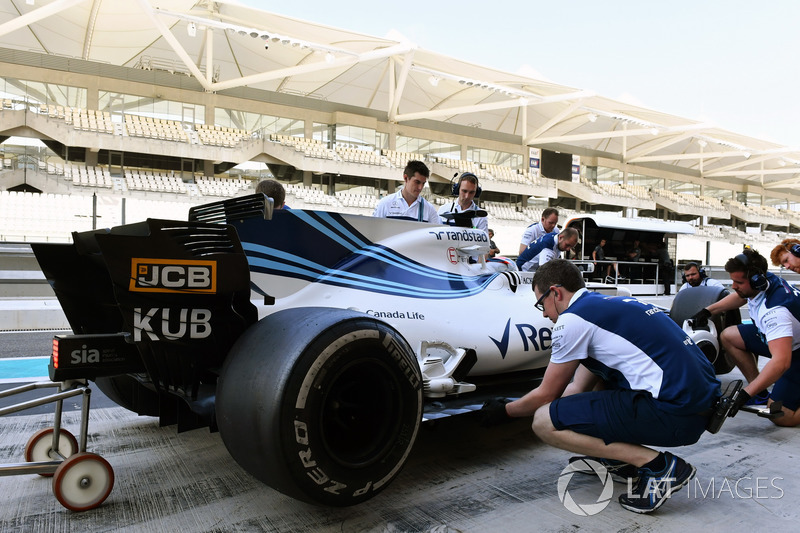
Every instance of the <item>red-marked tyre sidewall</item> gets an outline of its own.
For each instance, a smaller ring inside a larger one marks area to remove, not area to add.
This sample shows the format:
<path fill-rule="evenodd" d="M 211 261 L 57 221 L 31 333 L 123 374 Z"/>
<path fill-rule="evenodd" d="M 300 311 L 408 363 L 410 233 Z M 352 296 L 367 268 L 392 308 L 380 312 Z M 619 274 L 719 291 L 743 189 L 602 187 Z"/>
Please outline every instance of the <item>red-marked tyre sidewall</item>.
<path fill-rule="evenodd" d="M 221 435 L 232 456 L 250 473 L 279 491 L 306 502 L 334 506 L 348 506 L 367 500 L 385 488 L 397 475 L 408 457 L 420 427 L 422 404 L 421 374 L 413 352 L 399 333 L 385 323 L 361 313 L 336 309 L 306 308 L 281 311 L 264 319 L 246 332 L 231 352 L 223 368 L 217 395 L 217 419 Z"/>

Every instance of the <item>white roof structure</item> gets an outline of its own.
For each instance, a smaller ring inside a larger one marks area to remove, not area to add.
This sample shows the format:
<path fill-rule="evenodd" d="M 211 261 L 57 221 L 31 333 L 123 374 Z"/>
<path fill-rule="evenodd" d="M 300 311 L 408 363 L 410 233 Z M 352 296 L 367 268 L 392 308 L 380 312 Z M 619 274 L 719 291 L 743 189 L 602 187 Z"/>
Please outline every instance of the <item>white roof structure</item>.
<path fill-rule="evenodd" d="M 244 86 L 351 106 L 398 124 L 432 121 L 473 128 L 480 137 L 494 136 L 526 145 L 616 160 L 621 162 L 674 172 L 697 182 L 799 201 L 794 189 L 800 178 L 800 150 L 723 130 L 712 125 L 615 101 L 585 90 L 563 86 L 461 61 L 403 42 L 366 35 L 299 20 L 224 1 L 196 0 L 33 0 L 0 0 L 0 48 L 40 53 L 128 67 L 163 67 L 195 77 L 206 91 L 222 92 Z"/>
<path fill-rule="evenodd" d="M 581 222 L 587 220 L 591 220 L 597 227 L 611 229 L 615 229 L 634 230 L 642 232 L 657 232 L 671 234 L 695 234 L 695 227 L 690 224 L 682 222 L 655 220 L 657 219 L 626 218 L 617 216 L 601 214 L 589 214 L 587 215 L 579 215 L 569 218 L 564 225 L 565 228 L 576 222 Z"/>

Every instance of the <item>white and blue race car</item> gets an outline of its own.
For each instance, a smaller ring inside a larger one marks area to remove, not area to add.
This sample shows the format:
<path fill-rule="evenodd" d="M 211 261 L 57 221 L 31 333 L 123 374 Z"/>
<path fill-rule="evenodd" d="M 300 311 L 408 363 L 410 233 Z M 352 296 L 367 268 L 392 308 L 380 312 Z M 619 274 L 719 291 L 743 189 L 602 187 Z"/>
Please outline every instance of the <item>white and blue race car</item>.
<path fill-rule="evenodd" d="M 283 493 L 308 502 L 335 506 L 356 505 L 385 488 L 397 475 L 409 455 L 422 422 L 478 409 L 488 397 L 520 395 L 536 385 L 549 359 L 552 323 L 533 308 L 532 273 L 517 272 L 512 260 L 482 260 L 489 249 L 486 233 L 470 228 L 315 211 L 271 209 L 271 200 L 259 194 L 192 208 L 188 221 L 154 220 L 107 229 L 73 234 L 73 244 L 35 244 L 34 251 L 68 318 L 74 334 L 57 336 L 50 371 L 52 380 L 90 379 L 116 403 L 140 414 L 160 417 L 161 424 L 177 424 L 179 431 L 206 426 L 219 431 L 229 452 L 246 471 Z"/>

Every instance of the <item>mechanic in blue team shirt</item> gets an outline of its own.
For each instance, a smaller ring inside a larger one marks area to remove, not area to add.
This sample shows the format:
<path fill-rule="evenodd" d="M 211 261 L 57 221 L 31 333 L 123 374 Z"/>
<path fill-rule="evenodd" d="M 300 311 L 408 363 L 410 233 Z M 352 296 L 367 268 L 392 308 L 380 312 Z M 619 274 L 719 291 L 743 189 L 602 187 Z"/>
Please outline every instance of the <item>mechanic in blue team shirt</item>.
<path fill-rule="evenodd" d="M 728 260 L 724 267 L 731 277 L 733 293 L 701 310 L 692 318 L 701 325 L 711 316 L 741 307 L 746 303 L 752 323 L 729 326 L 722 331 L 720 339 L 727 355 L 731 358 L 749 383 L 740 393 L 738 402 L 730 416 L 734 415 L 741 405 L 768 405 L 775 401 L 782 401 L 784 416 L 771 419 L 775 424 L 781 426 L 797 426 L 800 422 L 800 290 L 794 288 L 781 278 L 767 271 L 767 260 L 753 249 L 748 248 L 738 255 Z M 758 355 L 771 358 L 759 373 L 757 365 Z M 768 393 L 766 388 L 774 384 L 772 392 Z"/>
<path fill-rule="evenodd" d="M 538 268 L 533 280 L 537 308 L 554 323 L 551 358 L 540 385 L 516 401 L 490 400 L 484 407 L 484 425 L 491 425 L 512 417 L 533 417 L 533 431 L 545 442 L 556 447 L 589 456 L 570 458 L 571 465 L 580 465 L 591 459 L 605 466 L 614 477 L 639 480 L 618 498 L 622 507 L 635 512 L 648 513 L 661 506 L 671 494 L 689 482 L 696 473 L 696 468 L 669 452 L 659 452 L 647 446 L 675 447 L 696 443 L 704 431 L 720 394 L 720 384 L 708 359 L 683 330 L 657 307 L 630 297 L 612 297 L 587 291 L 580 270 L 567 260 L 555 259 Z"/>
<path fill-rule="evenodd" d="M 548 233 L 559 233 L 557 226 L 559 217 L 559 213 L 557 209 L 552 207 L 548 207 L 543 210 L 540 222 L 529 225 L 524 231 L 521 240 L 518 255 L 523 253 L 528 246 L 542 236 Z"/>
<path fill-rule="evenodd" d="M 425 200 L 420 195 L 430 173 L 426 165 L 420 161 L 413 160 L 408 162 L 403 172 L 404 186 L 400 191 L 387 196 L 380 200 L 374 211 L 373 216 L 387 218 L 402 218 L 437 224 L 441 224 L 441 220 L 434 206 Z"/>
<path fill-rule="evenodd" d="M 579 238 L 579 232 L 574 228 L 565 228 L 559 233 L 549 233 L 544 235 L 532 243 L 516 258 L 516 263 L 520 271 L 533 271 L 542 265 L 554 258 L 559 256 L 560 252 L 567 252 L 576 246 Z"/>
<path fill-rule="evenodd" d="M 281 183 L 272 179 L 266 179 L 259 182 L 256 187 L 256 193 L 261 193 L 273 199 L 273 209 L 290 209 L 285 203 L 285 190 Z"/>
<path fill-rule="evenodd" d="M 438 211 L 440 218 L 444 221 L 443 215 L 450 213 L 459 213 L 467 211 L 475 211 L 480 210 L 473 200 L 478 196 L 479 185 L 478 178 L 473 173 L 465 172 L 459 176 L 458 181 L 454 184 L 453 191 L 458 198 L 454 201 L 443 204 Z M 471 227 L 482 230 L 488 234 L 488 219 L 484 216 L 479 217 L 473 217 Z"/>

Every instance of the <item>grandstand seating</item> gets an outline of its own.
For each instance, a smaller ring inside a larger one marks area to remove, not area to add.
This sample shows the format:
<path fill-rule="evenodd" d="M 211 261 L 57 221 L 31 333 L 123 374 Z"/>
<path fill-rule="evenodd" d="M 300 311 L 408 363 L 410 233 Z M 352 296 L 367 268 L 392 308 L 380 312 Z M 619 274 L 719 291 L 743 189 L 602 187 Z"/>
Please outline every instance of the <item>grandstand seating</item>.
<path fill-rule="evenodd" d="M 234 128 L 199 124 L 196 127 L 200 142 L 205 145 L 227 147 L 231 148 L 235 146 L 248 136 L 248 132 Z"/>
<path fill-rule="evenodd" d="M 403 168 L 407 165 L 408 161 L 415 160 L 424 161 L 426 157 L 422 154 L 411 152 L 407 152 L 384 149 L 382 153 L 391 164 L 393 166 L 397 168 Z"/>
<path fill-rule="evenodd" d="M 205 196 L 233 197 L 242 194 L 244 190 L 250 186 L 249 182 L 242 179 L 235 179 L 212 177 L 196 177 L 195 182 L 201 194 Z"/>
<path fill-rule="evenodd" d="M 728 200 L 725 203 L 731 214 L 744 220 L 772 224 L 789 225 L 789 220 L 783 212 L 775 208 L 769 206 L 744 204 L 733 200 Z"/>
<path fill-rule="evenodd" d="M 329 149 L 325 143 L 319 140 L 313 139 L 307 139 L 299 137 L 277 134 L 270 134 L 269 140 L 280 144 L 286 146 L 294 148 L 297 152 L 301 152 L 308 157 L 331 160 L 341 160 L 334 150 Z"/>
<path fill-rule="evenodd" d="M 86 229 L 86 199 L 92 191 L 111 195 L 108 204 L 109 213 L 102 215 L 104 226 L 111 225 L 119 216 L 114 211 L 122 194 L 129 200 L 129 210 L 159 209 L 166 199 L 178 200 L 179 210 L 173 206 L 164 209 L 164 216 L 174 218 L 189 205 L 244 194 L 252 190 L 254 180 L 195 174 L 186 181 L 173 172 L 154 169 L 126 168 L 123 176 L 112 176 L 108 166 L 64 162 L 55 155 L 38 158 L 8 152 L 2 158 L 2 171 L 22 169 L 39 173 L 73 188 L 71 195 L 52 195 L 14 196 L 8 193 L 2 199 L 0 240 L 27 240 L 68 238 L 71 231 Z M 263 137 L 264 133 L 211 125 L 193 124 L 129 113 L 113 117 L 107 112 L 49 104 L 30 105 L 23 99 L 4 98 L 0 110 L 30 110 L 50 120 L 61 121 L 77 130 L 104 135 L 130 136 L 147 139 L 233 148 L 239 147 L 244 140 Z M 557 182 L 528 173 L 527 169 L 386 149 L 375 151 L 348 144 L 337 144 L 333 150 L 324 141 L 271 133 L 268 140 L 290 148 L 306 157 L 371 166 L 402 168 L 412 159 L 438 164 L 454 173 L 473 172 L 486 184 L 513 183 L 525 186 L 547 186 L 557 191 Z M 628 184 L 595 183 L 581 177 L 581 185 L 594 193 L 617 200 L 618 205 L 627 200 L 651 200 L 660 197 L 681 205 L 735 213 L 749 222 L 800 224 L 800 213 L 712 198 Z M 341 191 L 333 195 L 324 194 L 319 188 L 287 183 L 287 203 L 292 207 L 318 209 L 359 214 L 371 214 L 379 198 L 376 190 Z M 511 234 L 539 219 L 542 206 L 526 207 L 499 202 L 486 201 L 481 204 L 498 226 Z M 747 233 L 730 228 L 707 226 L 698 228 L 697 236 L 715 240 L 769 244 L 781 236 L 773 232 Z M 434 195 L 427 188 L 423 194 L 437 206 L 452 199 Z M 31 222 L 30 212 L 48 214 Z M 560 208 L 562 222 L 568 218 L 570 212 Z M 64 210 L 64 217 L 57 219 L 53 213 Z M 449 177 L 439 166 L 439 174 Z"/>
<path fill-rule="evenodd" d="M 125 127 L 127 135 L 136 137 L 183 142 L 188 142 L 190 139 L 181 122 L 130 114 L 125 116 Z M 210 139 L 209 142 L 203 144 L 211 144 Z"/>
<path fill-rule="evenodd" d="M 389 165 L 388 161 L 384 160 L 378 152 L 366 150 L 346 145 L 337 145 L 336 152 L 343 161 L 363 164 L 383 166 L 387 166 Z"/>
<path fill-rule="evenodd" d="M 490 179 L 484 170 L 480 168 L 480 164 L 474 162 L 434 156 L 432 161 L 443 165 L 448 168 L 454 169 L 459 173 L 470 172 L 476 175 L 480 179 Z"/>

